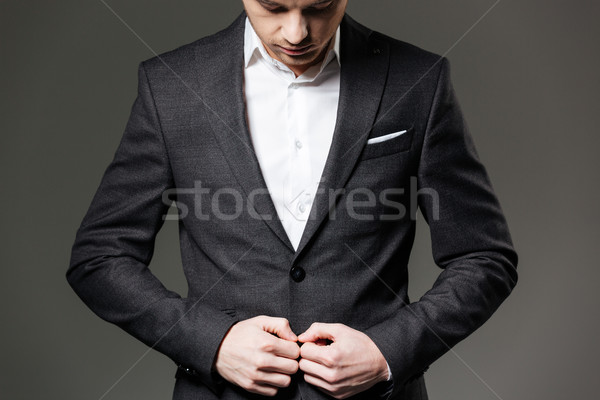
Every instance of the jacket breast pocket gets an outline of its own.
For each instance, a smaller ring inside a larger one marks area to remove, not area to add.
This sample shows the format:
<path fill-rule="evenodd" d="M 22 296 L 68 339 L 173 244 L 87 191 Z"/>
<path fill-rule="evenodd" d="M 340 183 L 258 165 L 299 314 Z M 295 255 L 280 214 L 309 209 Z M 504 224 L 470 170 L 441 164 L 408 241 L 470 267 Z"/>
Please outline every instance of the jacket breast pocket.
<path fill-rule="evenodd" d="M 412 144 L 414 129 L 412 127 L 407 129 L 384 134 L 375 134 L 369 137 L 361 155 L 360 159 L 363 160 L 381 157 L 409 150 Z"/>

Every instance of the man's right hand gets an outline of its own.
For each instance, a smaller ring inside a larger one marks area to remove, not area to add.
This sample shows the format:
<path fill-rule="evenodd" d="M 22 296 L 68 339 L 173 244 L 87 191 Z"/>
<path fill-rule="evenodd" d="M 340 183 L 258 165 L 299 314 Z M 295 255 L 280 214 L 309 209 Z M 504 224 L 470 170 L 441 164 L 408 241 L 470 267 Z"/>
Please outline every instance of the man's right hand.
<path fill-rule="evenodd" d="M 243 388 L 247 391 L 267 396 L 275 396 L 279 388 L 287 387 L 291 382 L 291 375 L 297 372 L 300 349 L 297 343 L 297 337 L 292 331 L 286 319 L 263 316 L 258 316 L 253 318 L 239 322 L 232 326 L 224 338 L 217 354 L 215 365 L 217 372 L 226 380 Z"/>

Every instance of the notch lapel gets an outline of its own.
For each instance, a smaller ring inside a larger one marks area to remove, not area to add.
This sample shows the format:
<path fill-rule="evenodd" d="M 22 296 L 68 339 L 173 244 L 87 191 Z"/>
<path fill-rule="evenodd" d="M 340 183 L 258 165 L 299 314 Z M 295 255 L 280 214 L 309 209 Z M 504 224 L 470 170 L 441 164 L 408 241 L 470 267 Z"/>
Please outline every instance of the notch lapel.
<path fill-rule="evenodd" d="M 340 95 L 335 130 L 329 154 L 324 169 L 323 174 L 305 230 L 295 256 L 297 258 L 316 233 L 327 216 L 336 203 L 330 204 L 330 192 L 344 188 L 356 164 L 374 123 L 387 78 L 389 63 L 388 47 L 385 42 L 370 38 L 371 31 L 359 25 L 346 15 L 341 26 L 341 72 Z"/>
<path fill-rule="evenodd" d="M 257 157 L 254 151 L 247 124 L 245 100 L 243 91 L 244 85 L 244 30 L 246 14 L 244 12 L 229 28 L 216 35 L 212 46 L 199 46 L 203 53 L 196 53 L 196 76 L 200 78 L 199 95 L 203 97 L 204 109 L 211 123 L 214 136 L 232 172 L 245 194 L 245 198 L 256 211 L 256 216 L 264 221 L 279 239 L 293 252 L 293 247 L 280 221 L 270 195 L 265 192 L 267 188 Z"/>

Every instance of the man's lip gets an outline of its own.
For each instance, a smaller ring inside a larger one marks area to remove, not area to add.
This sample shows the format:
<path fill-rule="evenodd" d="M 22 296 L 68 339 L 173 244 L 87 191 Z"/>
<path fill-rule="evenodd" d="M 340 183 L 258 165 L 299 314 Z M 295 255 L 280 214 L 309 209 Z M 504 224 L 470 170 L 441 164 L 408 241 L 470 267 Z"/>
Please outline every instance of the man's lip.
<path fill-rule="evenodd" d="M 278 46 L 283 52 L 289 55 L 294 56 L 302 55 L 307 53 L 312 47 L 312 45 L 302 47 L 298 48 L 287 48 L 282 46 Z"/>

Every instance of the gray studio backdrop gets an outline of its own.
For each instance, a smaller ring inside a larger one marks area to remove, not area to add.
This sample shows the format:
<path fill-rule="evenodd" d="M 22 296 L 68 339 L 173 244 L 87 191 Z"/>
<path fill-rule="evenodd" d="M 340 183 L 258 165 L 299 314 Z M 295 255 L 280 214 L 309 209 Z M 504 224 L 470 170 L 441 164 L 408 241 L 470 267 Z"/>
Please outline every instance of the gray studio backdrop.
<path fill-rule="evenodd" d="M 433 366 L 426 374 L 431 399 L 540 399 L 595 398 L 597 394 L 600 326 L 598 288 L 600 269 L 598 264 L 599 202 L 598 122 L 599 110 L 599 1 L 543 0 L 404 0 L 350 0 L 349 13 L 370 27 L 438 53 L 447 53 L 453 68 L 454 83 L 475 140 L 505 210 L 521 260 L 519 284 L 512 296 L 482 329 Z M 160 53 L 223 28 L 242 10 L 240 0 L 71 0 L 55 1 L 1 0 L 0 5 L 0 247 L 0 288 L 1 325 L 0 399 L 166 399 L 171 397 L 175 364 L 94 316 L 78 299 L 64 280 L 74 233 L 117 146 L 136 93 L 137 63 L 152 56 L 150 48 Z M 159 237 L 152 269 L 170 288 L 184 294 L 186 290 L 180 267 L 176 222 L 167 222 Z M 421 223 L 411 263 L 412 299 L 427 289 L 438 272 L 431 259 L 426 225 Z"/>

